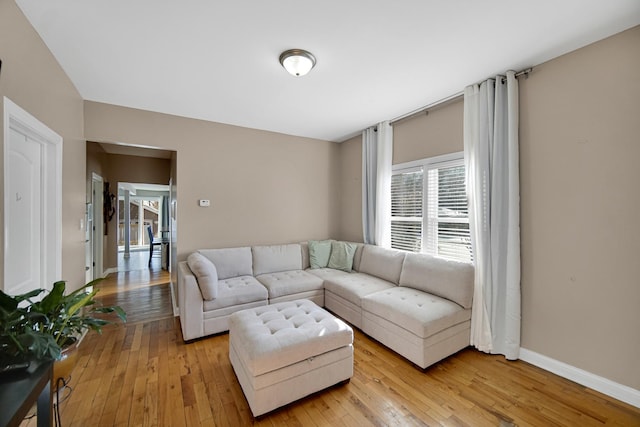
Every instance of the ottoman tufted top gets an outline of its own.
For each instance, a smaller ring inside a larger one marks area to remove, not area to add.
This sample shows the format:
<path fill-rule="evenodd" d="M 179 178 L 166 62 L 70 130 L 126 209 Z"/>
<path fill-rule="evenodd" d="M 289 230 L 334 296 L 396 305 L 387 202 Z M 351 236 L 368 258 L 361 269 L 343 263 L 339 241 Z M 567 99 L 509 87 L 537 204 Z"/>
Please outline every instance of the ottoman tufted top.
<path fill-rule="evenodd" d="M 347 324 L 309 300 L 296 300 L 298 301 L 285 302 L 239 311 L 230 316 L 229 323 L 230 344 L 234 347 L 247 370 L 254 376 L 269 372 L 319 355 L 338 348 L 351 345 L 353 341 L 353 331 Z"/>

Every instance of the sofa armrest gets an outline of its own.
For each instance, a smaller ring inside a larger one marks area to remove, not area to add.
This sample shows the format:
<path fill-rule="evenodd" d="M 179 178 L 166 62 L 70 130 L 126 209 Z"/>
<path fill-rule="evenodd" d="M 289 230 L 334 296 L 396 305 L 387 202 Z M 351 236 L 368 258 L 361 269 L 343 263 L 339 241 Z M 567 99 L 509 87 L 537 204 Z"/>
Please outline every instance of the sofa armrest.
<path fill-rule="evenodd" d="M 182 330 L 183 338 L 186 341 L 204 336 L 203 317 L 203 298 L 195 276 L 190 269 L 186 261 L 183 261 L 178 263 L 178 302 L 180 321 Z"/>

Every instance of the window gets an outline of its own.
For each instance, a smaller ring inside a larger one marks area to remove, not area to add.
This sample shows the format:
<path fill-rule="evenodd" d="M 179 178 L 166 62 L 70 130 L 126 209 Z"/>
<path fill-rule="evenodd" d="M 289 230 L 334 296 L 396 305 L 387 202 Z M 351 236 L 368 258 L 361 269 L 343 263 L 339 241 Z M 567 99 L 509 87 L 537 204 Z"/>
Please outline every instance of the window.
<path fill-rule="evenodd" d="M 406 170 L 392 175 L 391 186 L 391 246 L 397 249 L 401 249 L 414 252 L 420 252 L 422 247 L 423 195 L 423 171 L 421 167 L 414 170 Z"/>
<path fill-rule="evenodd" d="M 416 252 L 421 252 L 462 261 L 472 261 L 472 256 L 465 182 L 465 171 L 462 153 L 440 157 L 394 166 L 391 188 L 392 209 L 391 228 L 391 244 L 393 248 Z"/>

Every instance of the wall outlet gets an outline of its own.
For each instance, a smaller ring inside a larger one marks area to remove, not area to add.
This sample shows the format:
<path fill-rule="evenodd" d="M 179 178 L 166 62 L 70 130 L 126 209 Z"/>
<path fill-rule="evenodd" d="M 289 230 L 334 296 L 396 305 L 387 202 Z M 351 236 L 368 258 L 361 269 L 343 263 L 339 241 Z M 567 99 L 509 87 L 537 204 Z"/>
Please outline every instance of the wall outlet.
<path fill-rule="evenodd" d="M 209 207 L 210 205 L 210 200 L 204 199 L 200 199 L 199 202 L 199 206 L 202 207 Z"/>

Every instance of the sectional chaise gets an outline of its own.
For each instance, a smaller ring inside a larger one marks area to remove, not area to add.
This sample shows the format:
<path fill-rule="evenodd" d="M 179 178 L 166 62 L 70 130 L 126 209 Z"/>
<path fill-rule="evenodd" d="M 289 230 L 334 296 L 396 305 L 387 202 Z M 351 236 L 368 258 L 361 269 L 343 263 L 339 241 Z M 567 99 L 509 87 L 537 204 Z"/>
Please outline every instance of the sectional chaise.
<path fill-rule="evenodd" d="M 229 318 L 234 312 L 280 302 L 307 299 L 325 308 L 422 368 L 429 366 L 469 345 L 474 269 L 471 264 L 451 261 L 423 254 L 408 253 L 371 245 L 327 240 L 291 244 L 215 249 L 200 249 L 178 265 L 178 304 L 183 337 L 186 341 L 229 330 Z"/>

